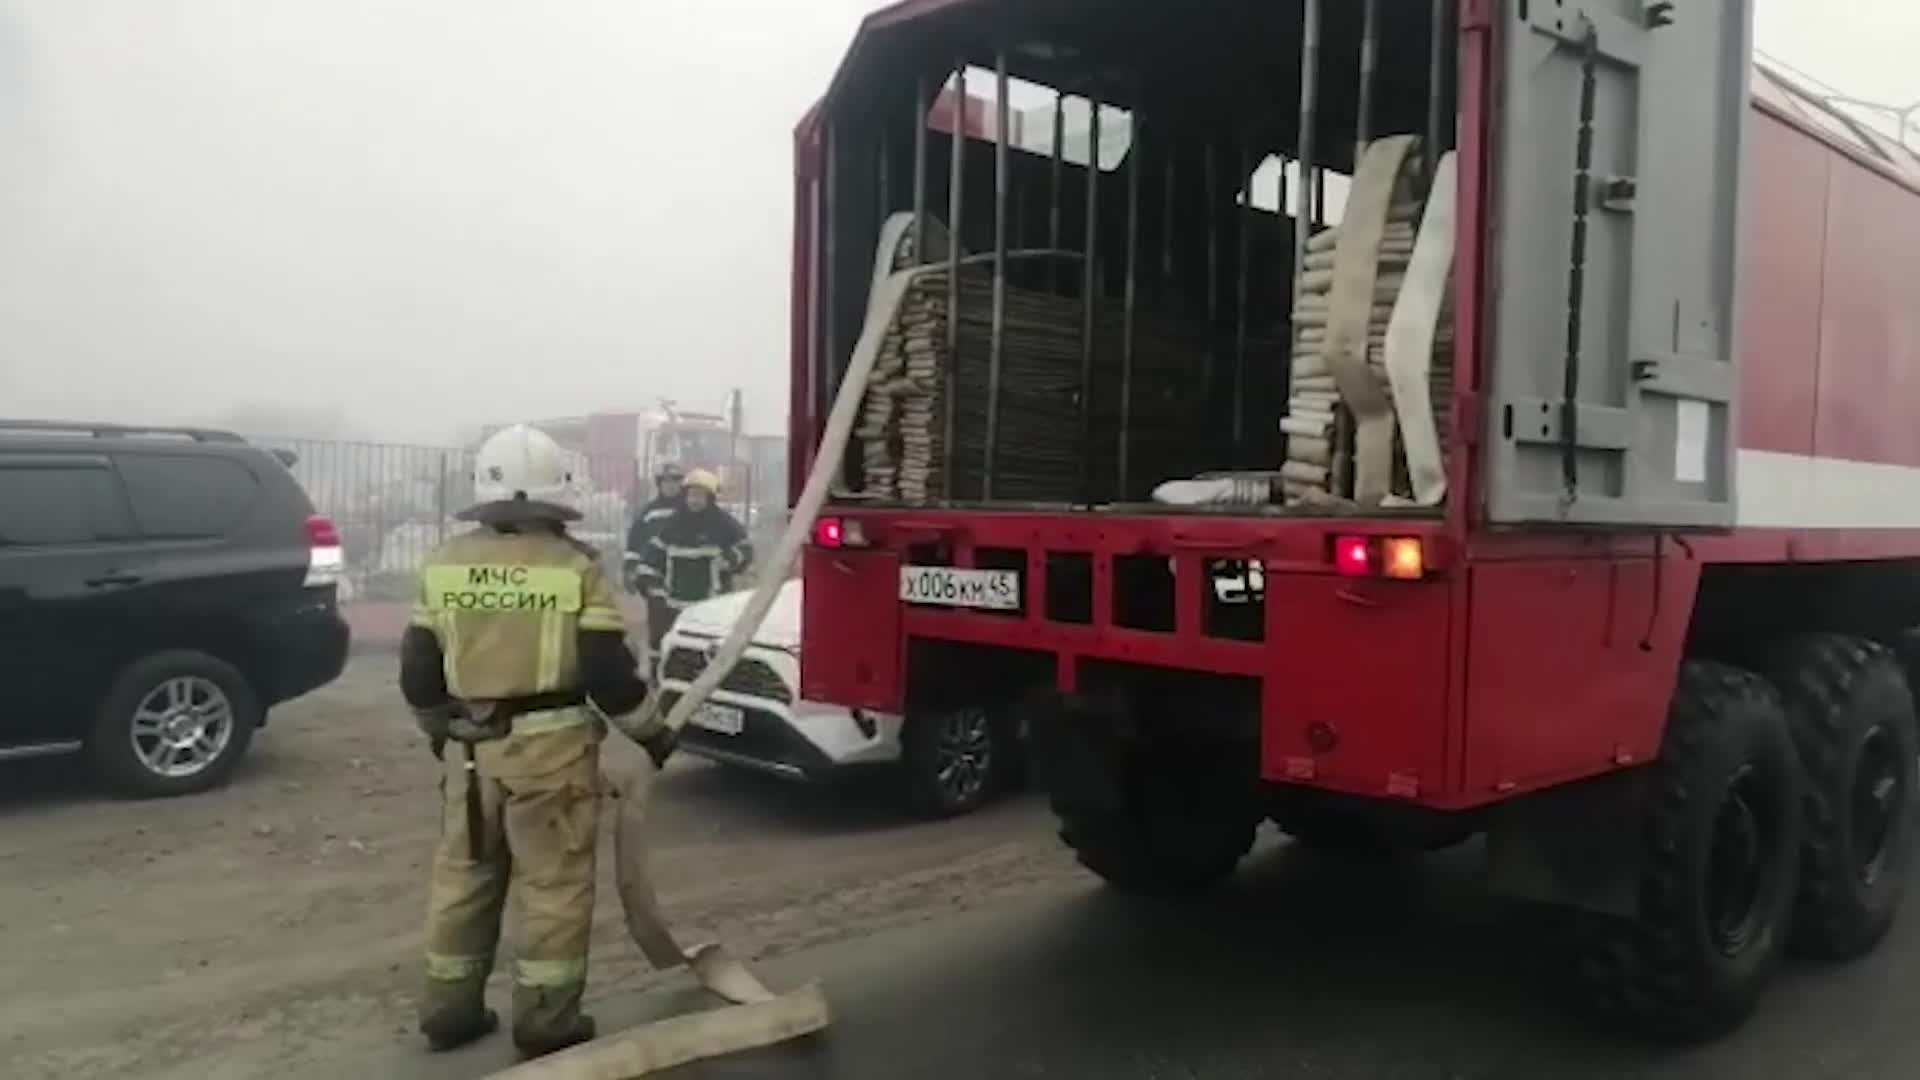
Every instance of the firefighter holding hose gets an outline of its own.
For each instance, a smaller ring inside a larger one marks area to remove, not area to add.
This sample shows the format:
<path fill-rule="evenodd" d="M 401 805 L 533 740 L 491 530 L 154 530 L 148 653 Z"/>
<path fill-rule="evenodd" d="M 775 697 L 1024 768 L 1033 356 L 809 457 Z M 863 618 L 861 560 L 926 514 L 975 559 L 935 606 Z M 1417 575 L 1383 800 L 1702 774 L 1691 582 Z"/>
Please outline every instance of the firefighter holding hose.
<path fill-rule="evenodd" d="M 521 939 L 514 964 L 513 1039 L 524 1056 L 537 1056 L 594 1038 L 594 1023 L 579 1010 L 586 979 L 602 779 L 598 757 L 606 720 L 632 715 L 647 695 L 612 586 L 593 548 L 568 535 L 566 524 L 577 519 L 571 470 L 563 450 L 546 434 L 522 424 L 495 434 L 478 452 L 475 469 L 476 504 L 458 516 L 478 526 L 440 546 L 424 568 L 416 607 L 402 643 L 400 689 L 437 754 L 445 761 L 442 824 L 432 868 L 420 1028 L 435 1052 L 462 1046 L 495 1031 L 499 1020 L 484 1004 L 484 986 L 493 965 L 509 883 L 521 898 Z M 660 765 L 672 751 L 672 734 L 657 726 L 651 731 L 628 731 Z"/>

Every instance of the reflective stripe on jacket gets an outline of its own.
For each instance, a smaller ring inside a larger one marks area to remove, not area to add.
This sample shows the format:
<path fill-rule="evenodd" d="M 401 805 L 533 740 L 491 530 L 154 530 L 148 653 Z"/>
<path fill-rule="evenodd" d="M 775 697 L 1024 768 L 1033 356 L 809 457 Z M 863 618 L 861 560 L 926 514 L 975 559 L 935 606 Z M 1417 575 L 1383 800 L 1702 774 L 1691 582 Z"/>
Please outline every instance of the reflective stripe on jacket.
<path fill-rule="evenodd" d="M 423 569 L 412 623 L 431 630 L 440 644 L 447 690 L 454 699 L 478 703 L 580 688 L 578 636 L 581 631 L 623 631 L 625 621 L 605 573 L 592 550 L 562 534 L 546 532 L 511 533 L 482 528 L 452 538 L 434 552 Z M 529 713 L 515 719 L 512 736 L 477 746 L 477 755 L 511 761 L 513 770 L 523 775 L 563 766 L 602 734 L 597 716 L 583 707 Z M 580 736 L 551 742 L 549 736 L 574 729 Z"/>
<path fill-rule="evenodd" d="M 700 511 L 686 510 L 676 515 L 659 530 L 642 556 L 643 583 L 648 593 L 675 608 L 683 608 L 729 590 L 734 577 L 751 563 L 752 551 L 743 528 L 728 514 L 714 505 Z"/>

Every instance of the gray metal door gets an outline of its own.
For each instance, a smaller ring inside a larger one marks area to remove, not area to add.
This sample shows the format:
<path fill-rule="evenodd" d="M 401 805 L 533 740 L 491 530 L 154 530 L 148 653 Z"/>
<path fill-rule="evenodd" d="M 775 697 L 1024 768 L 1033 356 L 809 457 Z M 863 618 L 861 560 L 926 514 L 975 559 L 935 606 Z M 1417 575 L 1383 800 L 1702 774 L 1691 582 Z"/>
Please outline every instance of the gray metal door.
<path fill-rule="evenodd" d="M 1491 523 L 1718 529 L 1734 522 L 1735 264 L 1744 123 L 1749 101 L 1751 0 L 1501 0 L 1493 210 L 1494 250 L 1485 511 Z"/>

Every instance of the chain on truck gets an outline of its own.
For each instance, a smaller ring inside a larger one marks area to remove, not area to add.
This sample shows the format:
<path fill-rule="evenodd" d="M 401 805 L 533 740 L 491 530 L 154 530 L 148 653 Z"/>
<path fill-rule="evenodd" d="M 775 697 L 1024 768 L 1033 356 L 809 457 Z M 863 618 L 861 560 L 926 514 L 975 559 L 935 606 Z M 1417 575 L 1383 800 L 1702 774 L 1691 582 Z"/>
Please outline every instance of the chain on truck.
<path fill-rule="evenodd" d="M 1388 853 L 1441 848 L 1481 835 L 1497 887 L 1574 911 L 1575 976 L 1621 1018 L 1676 1038 L 1710 1038 L 1743 1022 L 1786 953 L 1843 961 L 1871 951 L 1893 921 L 1912 854 L 1920 611 L 1920 440 L 1899 389 L 1920 378 L 1913 281 L 1920 278 L 1920 160 L 1752 62 L 1747 0 L 1216 0 L 1099 6 L 1058 0 L 913 0 L 869 17 L 826 96 L 799 129 L 792 323 L 795 488 L 849 378 L 861 397 L 832 499 L 805 553 L 804 696 L 872 711 L 935 709 L 990 693 L 1005 722 L 1023 724 L 1066 840 L 1090 870 L 1123 889 L 1188 893 L 1230 875 L 1265 820 L 1305 845 Z"/>

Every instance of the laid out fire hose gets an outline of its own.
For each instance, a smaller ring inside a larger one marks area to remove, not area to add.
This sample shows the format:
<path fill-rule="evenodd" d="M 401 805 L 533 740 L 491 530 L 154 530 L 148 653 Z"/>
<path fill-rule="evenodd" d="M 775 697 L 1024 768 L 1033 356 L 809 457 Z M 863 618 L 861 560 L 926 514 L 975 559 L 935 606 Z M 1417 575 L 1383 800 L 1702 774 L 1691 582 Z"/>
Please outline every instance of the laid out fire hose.
<path fill-rule="evenodd" d="M 624 1080 L 697 1060 L 768 1045 L 821 1030 L 830 1022 L 826 1002 L 817 982 L 777 995 L 718 943 L 682 949 L 665 924 L 648 870 L 648 807 L 659 769 L 643 754 L 632 771 L 616 783 L 618 807 L 615 830 L 616 880 L 630 935 L 656 969 L 689 967 L 706 989 L 730 1003 L 726 1007 L 667 1019 L 618 1032 L 495 1075 L 523 1080 Z M 947 272 L 944 263 L 889 272 L 910 232 L 912 214 L 896 215 L 883 232 L 866 321 L 837 394 L 812 468 L 787 525 L 747 606 L 708 665 L 664 716 L 664 724 L 677 733 L 738 662 L 771 608 L 837 477 L 881 346 L 913 284 L 922 277 Z M 653 696 L 634 729 L 645 730 L 659 717 L 660 697 Z"/>

